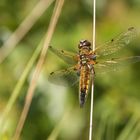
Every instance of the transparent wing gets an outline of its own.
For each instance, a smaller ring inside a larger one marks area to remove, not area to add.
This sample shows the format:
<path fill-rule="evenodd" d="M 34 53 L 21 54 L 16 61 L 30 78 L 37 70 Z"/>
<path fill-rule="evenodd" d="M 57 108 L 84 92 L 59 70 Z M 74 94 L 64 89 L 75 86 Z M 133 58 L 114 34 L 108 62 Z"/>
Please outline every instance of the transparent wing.
<path fill-rule="evenodd" d="M 71 68 L 61 70 L 54 72 L 50 73 L 48 80 L 53 83 L 59 85 L 68 86 L 72 86 L 78 82 L 79 78 L 78 74 L 77 76 L 77 71 L 73 68 L 75 67 L 69 67 Z"/>
<path fill-rule="evenodd" d="M 66 51 L 53 48 L 51 45 L 49 48 L 49 50 L 65 61 L 66 63 L 71 64 L 76 64 L 78 60 L 78 58 L 76 54 Z"/>
<path fill-rule="evenodd" d="M 102 74 L 107 72 L 116 71 L 120 70 L 120 69 L 133 63 L 139 62 L 140 60 L 140 56 L 130 56 L 132 57 L 117 58 L 113 58 L 113 59 L 102 62 L 100 62 L 94 65 L 95 73 L 95 75 Z"/>
<path fill-rule="evenodd" d="M 132 28 L 129 28 L 126 32 L 122 33 L 110 41 L 106 43 L 101 46 L 97 47 L 97 50 L 96 48 L 95 52 L 97 56 L 97 59 L 104 59 L 108 58 L 109 55 L 117 53 L 119 50 L 125 47 L 136 37 L 138 33 L 134 27 L 130 27 Z"/>

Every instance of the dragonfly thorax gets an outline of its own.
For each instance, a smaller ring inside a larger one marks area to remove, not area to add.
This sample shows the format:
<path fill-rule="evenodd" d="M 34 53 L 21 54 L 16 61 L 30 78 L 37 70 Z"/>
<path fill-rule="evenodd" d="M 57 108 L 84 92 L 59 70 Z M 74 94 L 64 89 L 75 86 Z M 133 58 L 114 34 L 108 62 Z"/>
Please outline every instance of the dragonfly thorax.
<path fill-rule="evenodd" d="M 79 52 L 80 65 L 81 64 L 82 65 L 86 65 L 90 64 L 91 61 L 94 61 L 96 64 L 96 54 L 93 54 L 92 51 L 88 51 L 86 50 L 85 52 L 85 49 Z"/>
<path fill-rule="evenodd" d="M 87 62 L 89 61 L 89 59 L 85 54 L 81 54 L 80 57 L 80 64 L 84 65 L 88 63 Z"/>

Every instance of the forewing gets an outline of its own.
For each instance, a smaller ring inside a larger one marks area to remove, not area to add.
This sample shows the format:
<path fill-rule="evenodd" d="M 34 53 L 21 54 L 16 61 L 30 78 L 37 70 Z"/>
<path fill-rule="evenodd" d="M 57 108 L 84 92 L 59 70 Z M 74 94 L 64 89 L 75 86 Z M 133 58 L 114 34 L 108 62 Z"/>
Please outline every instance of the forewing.
<path fill-rule="evenodd" d="M 66 51 L 53 48 L 51 45 L 49 48 L 49 50 L 55 54 L 67 63 L 70 64 L 76 64 L 78 60 L 78 58 L 76 54 Z"/>
<path fill-rule="evenodd" d="M 106 73 L 106 72 L 117 71 L 126 66 L 128 66 L 133 63 L 139 62 L 140 60 L 140 56 L 130 56 L 132 57 L 117 58 L 113 58 L 113 59 L 102 62 L 100 62 L 94 65 L 95 73 L 95 75 Z"/>
<path fill-rule="evenodd" d="M 67 86 L 72 86 L 78 82 L 79 78 L 78 74 L 77 76 L 77 71 L 73 68 L 75 67 L 69 67 L 71 68 L 61 70 L 54 72 L 50 73 L 48 80 L 53 83 L 58 85 Z"/>
<path fill-rule="evenodd" d="M 109 55 L 117 53 L 117 52 L 128 45 L 138 34 L 137 30 L 133 27 L 132 27 L 130 28 L 126 31 L 127 32 L 122 33 L 113 39 L 106 43 L 96 48 L 95 52 L 97 56 L 97 59 L 104 59 L 108 58 Z"/>

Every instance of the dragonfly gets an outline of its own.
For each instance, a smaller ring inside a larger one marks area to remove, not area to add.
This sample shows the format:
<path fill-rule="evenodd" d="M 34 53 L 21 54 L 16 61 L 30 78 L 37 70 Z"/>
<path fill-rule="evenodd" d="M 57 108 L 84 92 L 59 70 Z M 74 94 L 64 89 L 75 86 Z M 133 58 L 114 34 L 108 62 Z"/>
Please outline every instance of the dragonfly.
<path fill-rule="evenodd" d="M 126 66 L 129 64 L 134 63 L 140 61 L 140 56 L 119 57 L 114 57 L 115 55 L 120 53 L 122 49 L 127 47 L 130 42 L 137 36 L 137 31 L 134 27 L 130 27 L 124 32 L 115 37 L 102 45 L 97 46 L 95 50 L 92 50 L 91 43 L 87 40 L 81 40 L 78 45 L 78 52 L 76 53 L 71 52 L 63 50 L 56 49 L 50 45 L 49 50 L 62 59 L 68 64 L 70 64 L 68 68 L 56 71 L 50 73 L 49 78 L 48 78 L 50 82 L 61 85 L 70 86 L 75 85 L 78 81 L 79 83 L 79 101 L 80 107 L 83 107 L 87 99 L 88 94 L 91 81 L 94 81 L 96 75 L 112 71 L 116 71 L 120 69 L 121 67 Z"/>

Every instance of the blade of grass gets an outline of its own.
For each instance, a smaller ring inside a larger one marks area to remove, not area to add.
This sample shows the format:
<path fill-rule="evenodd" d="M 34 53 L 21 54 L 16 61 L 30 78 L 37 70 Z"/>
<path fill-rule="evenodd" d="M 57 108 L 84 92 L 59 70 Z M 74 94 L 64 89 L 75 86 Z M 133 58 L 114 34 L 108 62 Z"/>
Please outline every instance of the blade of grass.
<path fill-rule="evenodd" d="M 93 112 L 94 98 L 94 79 L 92 79 L 92 83 L 91 94 L 91 100 L 90 115 L 90 121 L 89 136 L 89 140 L 92 140 L 92 135 L 93 135 L 92 131 L 93 125 Z M 95 31 L 96 27 L 95 25 L 96 23 L 96 0 L 93 0 L 93 41 L 92 39 L 93 43 L 93 52 L 95 49 L 95 36 L 96 32 L 95 34 L 96 29 Z"/>
<path fill-rule="evenodd" d="M 96 140 L 102 140 L 104 135 L 104 132 L 106 128 L 108 116 L 109 115 L 105 113 L 103 114 L 105 115 L 101 116 L 99 124 L 98 125 L 100 126 L 97 127 L 96 134 L 94 137 Z"/>
<path fill-rule="evenodd" d="M 27 33 L 31 28 L 37 21 L 45 11 L 51 4 L 54 0 L 40 0 L 36 5 L 31 12 L 22 22 L 16 30 L 12 34 L 0 49 L 0 65 L 11 52 L 22 39 Z"/>
<path fill-rule="evenodd" d="M 135 127 L 131 132 L 131 134 L 130 132 L 127 140 L 137 140 L 139 135 L 140 135 L 139 131 L 140 129 L 140 124 L 139 119 Z"/>
<path fill-rule="evenodd" d="M 63 125 L 66 120 L 70 120 L 68 119 L 69 115 L 70 117 L 71 111 L 74 109 L 71 108 L 67 109 L 67 113 L 66 111 L 62 118 L 59 122 L 55 127 L 51 133 L 46 140 L 56 140 L 58 136 L 58 134 L 59 134 L 61 129 Z"/>
<path fill-rule="evenodd" d="M 15 87 L 7 104 L 2 115 L 1 114 L 0 123 L 0 138 L 2 134 L 4 129 L 6 119 L 10 112 L 16 100 L 19 95 L 19 93 L 29 73 L 38 56 L 41 49 L 42 44 L 43 40 L 42 40 L 33 54 L 25 69 L 21 75 L 21 76 Z M 28 27 L 26 27 L 26 30 L 23 32 L 26 33 L 25 31 L 29 30 L 31 28 L 31 24 L 35 23 L 39 17 L 39 15 L 43 14 L 43 8 L 45 12 L 45 6 L 42 7 L 43 4 L 46 4 L 46 9 L 48 8 L 53 1 L 54 0 L 48 0 L 47 2 L 43 0 L 42 2 L 40 1 L 35 7 L 31 13 L 23 22 L 19 27 L 13 34 L 20 34 L 20 31 L 23 30 L 24 27 L 29 25 L 30 23 L 30 28 Z M 32 18 L 34 17 L 36 12 L 39 10 L 40 10 L 41 7 L 42 9 L 38 14 L 36 17 L 37 18 Z M 11 43 L 10 39 L 8 44 L 11 45 L 15 45 Z M 18 42 L 19 41 L 21 40 L 17 40 L 17 44 Z M 20 36 L 22 36 L 21 34 Z M 8 45 L 7 46 L 8 48 Z"/>
<path fill-rule="evenodd" d="M 108 140 L 109 139 L 114 140 L 114 137 L 113 139 L 114 135 L 114 131 L 115 133 L 113 126 L 113 120 L 115 117 L 113 119 L 113 114 L 109 114 L 111 115 L 109 116 L 107 122 L 106 135 L 106 139 Z"/>
<path fill-rule="evenodd" d="M 41 72 L 42 66 L 44 62 L 48 47 L 52 37 L 57 21 L 59 16 L 61 12 L 62 7 L 64 2 L 64 0 L 57 0 L 55 6 L 51 20 L 49 26 L 43 46 L 40 57 L 34 72 L 32 78 L 32 79 L 29 86 L 27 94 L 25 101 L 24 107 L 20 117 L 16 131 L 14 135 L 13 140 L 18 140 L 20 136 L 25 120 L 28 113 L 29 109 L 32 99 L 34 92 L 40 72 Z"/>
<path fill-rule="evenodd" d="M 117 121 L 114 116 L 113 118 L 112 116 L 112 127 L 111 140 L 115 140 L 116 125 Z"/>
<path fill-rule="evenodd" d="M 2 135 L 6 121 L 7 116 L 8 117 L 13 106 L 16 101 L 16 100 L 18 97 L 20 93 L 20 91 L 22 87 L 25 82 L 26 79 L 28 75 L 31 70 L 31 69 L 34 64 L 36 60 L 39 55 L 41 48 L 42 44 L 42 40 L 41 42 L 38 46 L 34 53 L 33 54 L 26 67 L 25 68 L 25 69 L 21 75 L 21 76 L 14 89 L 8 102 L 1 117 L 0 122 L 0 135 Z"/>
<path fill-rule="evenodd" d="M 137 116 L 136 118 L 135 115 L 134 115 L 128 123 L 121 133 L 118 137 L 117 140 L 126 140 L 129 134 L 129 132 L 130 134 L 136 124 L 138 120 Z"/>

